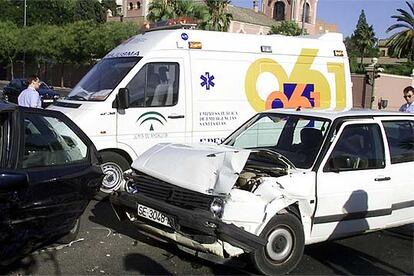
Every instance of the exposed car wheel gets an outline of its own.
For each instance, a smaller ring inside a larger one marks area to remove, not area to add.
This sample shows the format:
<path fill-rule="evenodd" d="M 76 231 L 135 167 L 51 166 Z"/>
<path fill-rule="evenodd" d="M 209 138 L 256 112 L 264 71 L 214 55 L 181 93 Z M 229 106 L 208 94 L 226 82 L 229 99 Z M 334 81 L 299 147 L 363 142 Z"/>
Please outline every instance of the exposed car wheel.
<path fill-rule="evenodd" d="M 68 234 L 67 234 L 61 238 L 57 241 L 59 243 L 66 244 L 71 242 L 77 238 L 80 228 L 80 218 L 78 218 L 75 223 L 75 224 Z"/>
<path fill-rule="evenodd" d="M 101 154 L 103 162 L 101 166 L 104 174 L 105 175 L 99 192 L 94 199 L 101 200 L 105 198 L 114 191 L 118 190 L 123 182 L 123 172 L 129 168 L 130 166 L 128 162 L 124 157 L 119 154 L 112 152 L 102 152 Z"/>
<path fill-rule="evenodd" d="M 304 234 L 302 225 L 299 219 L 294 215 L 287 213 L 288 214 L 277 215 L 269 221 L 269 222 L 263 230 L 260 236 L 266 238 L 268 242 L 264 247 L 251 253 L 252 260 L 258 270 L 265 275 L 272 275 L 287 274 L 296 267 L 302 257 L 304 248 Z"/>

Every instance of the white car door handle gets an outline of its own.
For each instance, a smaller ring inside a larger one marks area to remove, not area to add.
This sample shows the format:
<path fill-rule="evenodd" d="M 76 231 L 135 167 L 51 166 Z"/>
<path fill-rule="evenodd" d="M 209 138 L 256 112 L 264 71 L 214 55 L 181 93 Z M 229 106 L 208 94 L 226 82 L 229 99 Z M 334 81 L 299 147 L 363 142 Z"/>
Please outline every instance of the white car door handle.
<path fill-rule="evenodd" d="M 378 181 L 380 182 L 381 181 L 387 181 L 391 180 L 391 177 L 378 177 L 373 180 Z"/>
<path fill-rule="evenodd" d="M 183 115 L 172 114 L 168 116 L 168 118 L 173 119 L 180 119 L 186 117 Z"/>

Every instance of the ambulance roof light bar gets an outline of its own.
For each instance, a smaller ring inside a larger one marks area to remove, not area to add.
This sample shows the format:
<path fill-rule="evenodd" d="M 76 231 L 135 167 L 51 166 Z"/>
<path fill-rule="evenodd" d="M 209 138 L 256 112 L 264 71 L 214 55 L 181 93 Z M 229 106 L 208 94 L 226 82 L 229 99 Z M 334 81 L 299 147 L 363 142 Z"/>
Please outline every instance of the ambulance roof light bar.
<path fill-rule="evenodd" d="M 149 24 L 149 23 L 145 24 L 141 29 L 143 33 L 152 31 L 161 30 L 182 29 L 195 29 L 197 25 L 192 18 L 184 17 L 179 17 L 181 18 L 171 19 L 165 20 L 154 23 Z"/>

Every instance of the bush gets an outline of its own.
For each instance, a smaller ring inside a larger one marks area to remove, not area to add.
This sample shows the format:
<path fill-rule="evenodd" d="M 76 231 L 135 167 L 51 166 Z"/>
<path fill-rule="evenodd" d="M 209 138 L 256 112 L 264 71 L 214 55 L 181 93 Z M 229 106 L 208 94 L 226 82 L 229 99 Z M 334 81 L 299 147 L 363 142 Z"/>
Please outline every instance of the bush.
<path fill-rule="evenodd" d="M 405 76 L 411 76 L 412 72 L 412 71 L 414 68 L 414 62 L 405 62 L 407 63 L 395 64 L 385 64 L 380 66 L 383 68 L 384 68 L 384 73 L 389 74 Z"/>

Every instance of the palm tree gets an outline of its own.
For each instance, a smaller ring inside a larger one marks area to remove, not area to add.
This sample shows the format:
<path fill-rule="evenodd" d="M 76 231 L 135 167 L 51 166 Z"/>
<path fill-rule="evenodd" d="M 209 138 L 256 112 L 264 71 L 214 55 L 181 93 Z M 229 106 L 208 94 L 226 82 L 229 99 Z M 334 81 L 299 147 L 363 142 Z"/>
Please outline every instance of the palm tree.
<path fill-rule="evenodd" d="M 208 21 L 203 24 L 204 29 L 208 30 L 219 31 L 224 31 L 224 32 L 228 31 L 232 17 L 232 15 L 227 12 L 227 7 L 229 3 L 230 5 L 230 0 L 205 0 L 205 2 L 209 11 L 210 17 Z"/>
<path fill-rule="evenodd" d="M 195 21 L 202 22 L 206 21 L 209 17 L 209 12 L 205 5 L 200 4 L 196 4 L 192 1 L 190 0 L 179 0 L 175 1 L 175 10 L 177 17 L 189 17 L 195 20 Z"/>
<path fill-rule="evenodd" d="M 390 17 L 397 19 L 397 23 L 393 24 L 387 29 L 387 33 L 395 29 L 402 29 L 401 31 L 392 35 L 387 42 L 387 46 L 389 46 L 389 50 L 392 55 L 396 55 L 398 57 L 407 56 L 410 61 L 414 61 L 414 1 L 410 4 L 407 0 L 406 3 L 409 8 L 409 12 L 402 9 L 397 9 L 398 12 L 400 12 L 400 15 L 394 15 Z"/>
<path fill-rule="evenodd" d="M 165 0 L 156 0 L 152 1 L 149 7 L 149 11 L 147 17 L 150 22 L 156 22 L 158 21 L 170 19 L 175 17 L 175 13 L 173 4 L 171 1 Z"/>
<path fill-rule="evenodd" d="M 193 18 L 194 20 L 205 21 L 208 17 L 208 11 L 206 7 L 202 5 L 196 4 L 192 1 L 186 0 L 154 0 L 149 7 L 149 12 L 147 17 L 149 21 L 154 22 L 181 17 L 186 17 Z"/>

